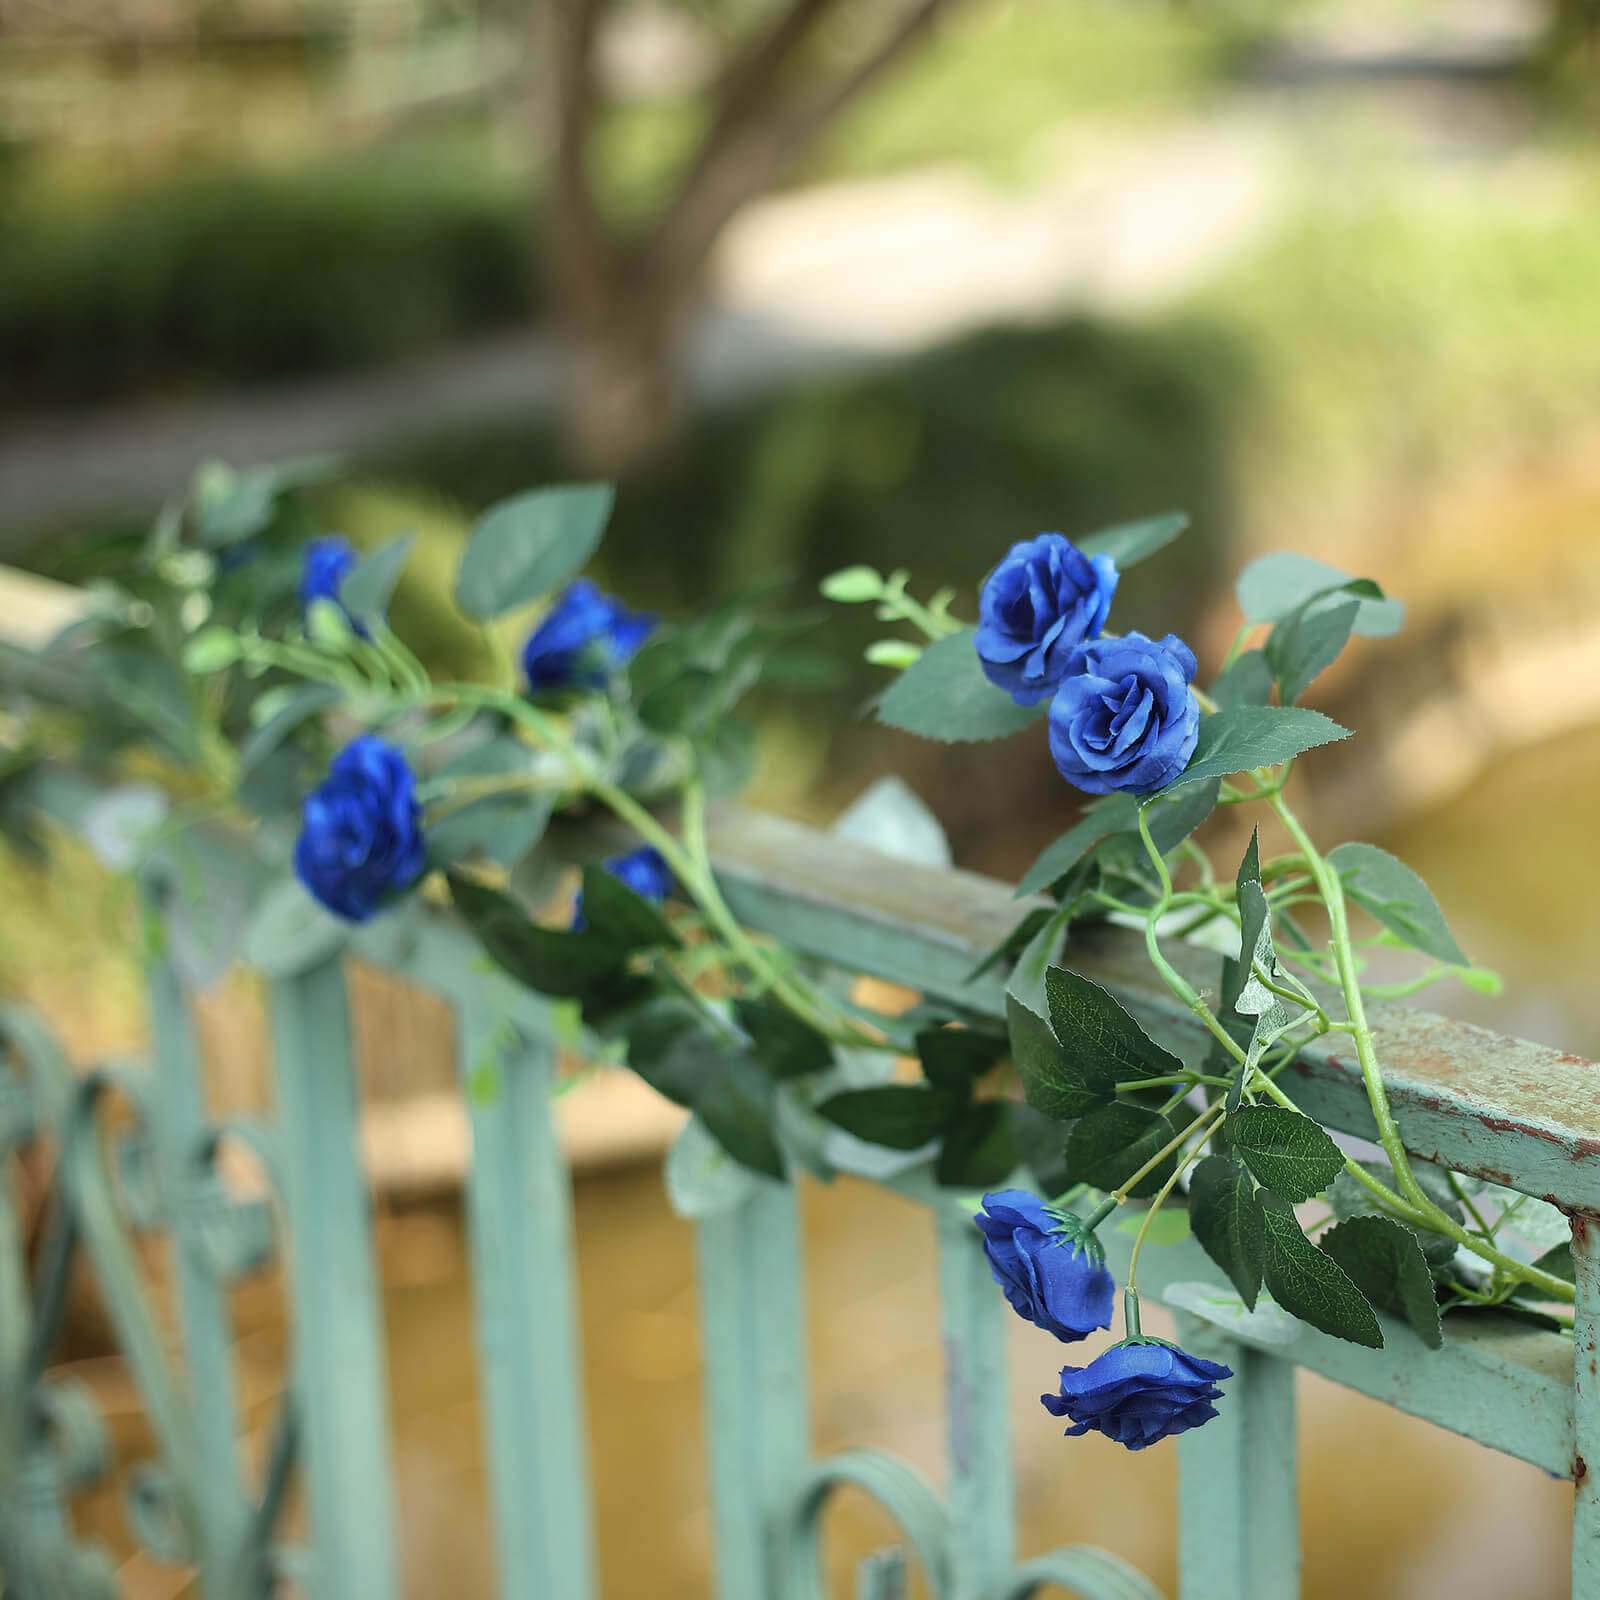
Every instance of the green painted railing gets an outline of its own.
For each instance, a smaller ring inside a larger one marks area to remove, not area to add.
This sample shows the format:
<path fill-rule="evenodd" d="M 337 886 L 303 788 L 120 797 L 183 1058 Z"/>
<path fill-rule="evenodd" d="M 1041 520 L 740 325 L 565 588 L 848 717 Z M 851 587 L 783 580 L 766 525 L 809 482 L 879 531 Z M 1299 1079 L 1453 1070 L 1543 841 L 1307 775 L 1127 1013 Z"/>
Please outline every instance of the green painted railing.
<path fill-rule="evenodd" d="M 344 960 L 353 956 L 440 994 L 453 1008 L 473 1146 L 468 1191 L 477 1328 L 501 1594 L 521 1600 L 581 1600 L 600 1591 L 589 1511 L 567 1175 L 550 1117 L 553 1053 L 546 1007 L 485 969 L 474 944 L 444 913 L 418 902 L 359 931 L 340 952 L 310 947 L 267 972 L 278 1115 L 273 1123 L 207 1121 L 190 1004 L 173 960 L 150 965 L 153 1062 L 74 1075 L 39 1022 L 16 1008 L 1 1016 L 9 1070 L 0 1070 L 0 1148 L 9 1159 L 33 1143 L 56 1153 L 47 1234 L 30 1279 L 13 1188 L 0 1184 L 0 1567 L 6 1596 L 88 1598 L 117 1592 L 106 1557 L 71 1533 L 69 1500 L 107 1470 L 105 1432 L 83 1392 L 48 1371 L 71 1265 L 87 1256 L 148 1413 L 157 1455 L 134 1474 L 128 1514 L 146 1549 L 197 1570 L 207 1597 L 265 1596 L 287 1579 L 323 1600 L 386 1600 L 401 1593 L 370 1201 L 361 1175 Z M 1180 1439 L 1180 1567 L 1187 1600 L 1275 1600 L 1299 1589 L 1292 1373 L 1298 1365 L 1576 1482 L 1573 1595 L 1600 1600 L 1600 1514 L 1588 1461 L 1600 1462 L 1600 1076 L 1589 1062 L 1418 1012 L 1391 1007 L 1377 1018 L 1396 1119 L 1413 1154 L 1549 1199 L 1572 1213 L 1577 1292 L 1575 1340 L 1490 1316 L 1447 1318 L 1445 1348 L 1430 1353 L 1396 1323 L 1380 1352 L 1337 1341 L 1304 1326 L 1244 1321 L 1205 1257 L 1190 1243 L 1153 1251 L 1143 1283 L 1177 1312 L 1185 1341 L 1234 1367 L 1219 1418 Z M 810 1444 L 800 1239 L 794 1190 L 754 1179 L 697 1224 L 719 1600 L 803 1600 L 823 1594 L 816 1547 L 831 1492 L 851 1484 L 883 1503 L 905 1541 L 864 1564 L 856 1593 L 877 1600 L 904 1594 L 907 1563 L 919 1563 L 939 1600 L 1021 1600 L 1055 1590 L 1096 1600 L 1134 1600 L 1157 1592 L 1116 1556 L 1083 1547 L 1017 1559 L 1005 1365 L 1005 1317 L 966 1211 L 916 1169 L 891 1186 L 926 1205 L 938 1245 L 946 1376 L 947 1485 L 942 1495 L 905 1463 L 869 1449 L 818 1461 Z M 715 826 L 719 875 L 745 921 L 847 974 L 868 973 L 999 1015 L 1002 988 L 965 975 L 1018 916 L 1008 888 L 970 874 L 896 864 L 841 839 L 748 813 L 726 813 Z M 226 1308 L 228 1284 L 283 1249 L 292 1291 L 294 1363 L 268 1471 L 252 1484 L 242 1467 Z M 1073 949 L 1073 963 L 1118 993 L 1155 1035 L 1178 1040 L 1188 1025 L 1132 944 L 1111 933 Z M 1315 1049 L 1293 1068 L 1297 1102 L 1350 1134 L 1373 1133 L 1353 1064 Z M 178 1316 L 175 1354 L 137 1267 L 136 1235 L 154 1229 L 171 1237 Z M 37 778 L 34 799 L 61 822 L 82 824 L 93 793 L 67 775 Z M 230 1145 L 254 1159 L 271 1200 L 238 1200 L 219 1179 L 218 1155 Z M 308 1507 L 303 1548 L 287 1544 L 278 1515 L 296 1477 Z M 1171 953 L 1197 985 L 1215 984 L 1214 957 L 1185 947 Z M 1129 1239 L 1113 1232 L 1107 1247 L 1120 1274 Z"/>

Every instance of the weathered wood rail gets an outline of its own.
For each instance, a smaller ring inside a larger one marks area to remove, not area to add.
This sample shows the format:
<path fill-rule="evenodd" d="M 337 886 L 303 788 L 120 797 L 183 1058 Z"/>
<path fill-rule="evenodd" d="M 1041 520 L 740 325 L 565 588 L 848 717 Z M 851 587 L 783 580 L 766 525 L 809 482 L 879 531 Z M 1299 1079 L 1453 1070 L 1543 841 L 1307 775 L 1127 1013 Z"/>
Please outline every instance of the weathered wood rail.
<path fill-rule="evenodd" d="M 581 1600 L 598 1592 L 586 1475 L 567 1178 L 550 1111 L 553 1052 L 546 1006 L 488 970 L 447 911 L 417 900 L 330 949 L 312 946 L 266 973 L 275 1046 L 276 1118 L 214 1125 L 206 1117 L 188 993 L 167 957 L 149 963 L 154 1055 L 149 1069 L 73 1075 L 32 1017 L 6 1012 L 0 1087 L 0 1149 L 56 1151 L 53 1227 L 30 1285 L 10 1188 L 0 1188 L 0 1572 L 20 1596 L 114 1594 L 104 1559 L 70 1534 L 69 1499 L 97 1471 L 95 1418 L 47 1365 L 74 1251 L 87 1253 L 150 1411 L 160 1457 L 141 1476 L 134 1524 L 145 1546 L 198 1571 L 204 1594 L 246 1600 L 290 1578 L 324 1600 L 388 1600 L 400 1592 L 370 1200 L 360 1167 L 345 962 L 369 962 L 442 995 L 457 1016 L 458 1063 L 472 1143 L 468 1188 L 478 1340 L 501 1593 L 516 1600 Z M 1572 1213 L 1577 1286 L 1575 1339 L 1493 1316 L 1446 1318 L 1446 1346 L 1434 1353 L 1387 1319 L 1385 1349 L 1369 1352 L 1300 1326 L 1258 1333 L 1226 1313 L 1231 1293 L 1192 1242 L 1151 1251 L 1142 1278 L 1178 1314 L 1186 1339 L 1234 1367 L 1220 1418 L 1180 1439 L 1180 1566 L 1186 1600 L 1281 1600 L 1299 1590 L 1292 1372 L 1300 1366 L 1576 1482 L 1572 1593 L 1600 1600 L 1600 1510 L 1590 1461 L 1600 1463 L 1600 1227 L 1600 1066 L 1400 1006 L 1377 1016 L 1395 1116 L 1413 1154 L 1552 1200 Z M 1095 1600 L 1150 1600 L 1152 1586 L 1117 1557 L 1082 1547 L 1017 1560 L 1001 1297 L 995 1292 L 966 1211 L 918 1169 L 890 1181 L 926 1206 L 936 1235 L 947 1374 L 948 1486 L 942 1495 L 907 1465 L 874 1450 L 813 1460 L 803 1330 L 804 1281 L 794 1189 L 759 1180 L 697 1225 L 719 1600 L 803 1600 L 822 1594 L 816 1551 L 823 1510 L 834 1487 L 856 1484 L 885 1504 L 940 1600 L 1024 1600 L 1054 1587 Z M 1007 887 L 973 874 L 894 863 L 837 837 L 745 811 L 715 817 L 714 854 L 727 897 L 746 922 L 847 974 L 868 974 L 998 1014 L 1002 984 L 966 976 L 1020 912 Z M 226 1284 L 265 1259 L 276 1217 L 292 1286 L 294 1359 L 270 1469 L 252 1483 L 240 1460 L 225 1311 Z M 1133 937 L 1114 931 L 1073 945 L 1070 962 L 1117 992 L 1157 1035 L 1176 1040 L 1193 1024 L 1154 982 Z M 1313 1050 L 1293 1070 L 1300 1103 L 1349 1134 L 1372 1133 L 1355 1068 L 1335 1051 Z M 174 1244 L 181 1354 L 166 1354 L 132 1240 L 161 1229 Z M 93 792 L 68 775 L 40 775 L 35 802 L 68 827 L 81 823 Z M 241 1195 L 223 1183 L 217 1157 L 226 1146 L 250 1153 L 276 1200 Z M 865 1566 L 858 1593 L 882 1600 L 902 1592 L 902 1556 L 888 1551 Z M 297 1475 L 305 1486 L 306 1536 L 290 1545 L 278 1524 L 286 1485 Z M 1173 956 L 1203 990 L 1216 988 L 1215 957 L 1184 947 Z M 495 1094 L 467 1091 L 486 1061 L 494 1066 Z M 1113 1231 L 1107 1249 L 1120 1272 L 1130 1240 Z M 113 1121 L 98 1111 L 114 1095 L 133 1113 Z"/>

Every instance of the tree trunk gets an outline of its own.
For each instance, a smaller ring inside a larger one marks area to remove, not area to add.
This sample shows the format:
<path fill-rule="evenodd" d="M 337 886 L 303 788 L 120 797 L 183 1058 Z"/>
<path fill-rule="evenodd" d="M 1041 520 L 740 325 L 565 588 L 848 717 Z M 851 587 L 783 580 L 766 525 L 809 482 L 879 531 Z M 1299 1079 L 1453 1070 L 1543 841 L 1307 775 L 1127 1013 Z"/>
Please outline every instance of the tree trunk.
<path fill-rule="evenodd" d="M 679 307 L 650 303 L 647 290 L 630 305 L 620 304 L 621 296 L 565 320 L 569 370 L 562 397 L 564 442 L 574 465 L 586 472 L 613 478 L 660 455 L 674 436 L 686 410 L 679 355 L 689 314 Z"/>

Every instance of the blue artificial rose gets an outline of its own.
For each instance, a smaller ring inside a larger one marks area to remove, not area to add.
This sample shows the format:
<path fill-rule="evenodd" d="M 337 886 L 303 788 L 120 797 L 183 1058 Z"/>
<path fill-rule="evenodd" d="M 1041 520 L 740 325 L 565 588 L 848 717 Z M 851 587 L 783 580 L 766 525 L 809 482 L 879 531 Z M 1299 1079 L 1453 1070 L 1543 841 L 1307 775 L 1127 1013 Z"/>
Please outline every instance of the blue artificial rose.
<path fill-rule="evenodd" d="M 308 890 L 325 907 L 348 920 L 360 922 L 371 918 L 388 900 L 414 883 L 424 867 L 424 843 L 413 773 L 402 751 L 374 735 L 363 735 L 354 739 L 335 759 L 324 782 L 304 800 L 302 826 L 294 856 L 295 871 Z"/>
<path fill-rule="evenodd" d="M 1074 648 L 1101 633 L 1119 577 L 1110 555 L 1087 557 L 1060 533 L 1045 533 L 1015 544 L 985 582 L 980 597 L 980 619 L 974 639 L 984 674 L 1022 706 L 1035 704 L 1050 695 L 1066 671 Z"/>
<path fill-rule="evenodd" d="M 605 859 L 602 864 L 605 869 L 641 897 L 658 903 L 666 899 L 675 886 L 674 875 L 662 856 L 653 846 L 643 846 L 631 852 Z M 579 892 L 570 931 L 581 932 L 587 926 L 584 916 L 583 895 Z"/>
<path fill-rule="evenodd" d="M 1218 1414 L 1212 1402 L 1222 1397 L 1217 1383 L 1233 1375 L 1228 1367 L 1188 1353 L 1164 1341 L 1139 1339 L 1114 1345 L 1084 1368 L 1065 1367 L 1060 1374 L 1060 1393 L 1040 1396 L 1043 1406 L 1055 1416 L 1071 1418 L 1067 1437 L 1095 1430 L 1135 1451 L 1200 1425 Z"/>
<path fill-rule="evenodd" d="M 1057 768 L 1070 784 L 1090 794 L 1155 792 L 1176 779 L 1189 762 L 1198 737 L 1199 707 L 1190 685 L 1196 670 L 1196 656 L 1182 640 L 1170 634 L 1158 642 L 1134 631 L 1122 637 L 1096 640 L 1078 649 L 1049 709 L 1049 745 Z"/>
<path fill-rule="evenodd" d="M 612 673 L 632 659 L 655 626 L 655 616 L 630 611 L 587 579 L 578 579 L 567 587 L 525 643 L 522 662 L 529 686 L 534 691 L 570 688 L 604 688 Z"/>
<path fill-rule="evenodd" d="M 983 1210 L 975 1216 L 994 1278 L 1018 1314 L 1066 1342 L 1079 1341 L 1095 1329 L 1110 1327 L 1114 1290 L 1113 1279 L 1092 1247 L 1073 1237 L 1039 1198 L 1023 1190 L 1009 1189 L 984 1195 Z"/>
<path fill-rule="evenodd" d="M 363 637 L 367 636 L 365 627 L 349 615 L 342 601 L 340 590 L 343 582 L 357 562 L 357 552 L 346 539 L 335 535 L 312 540 L 305 548 L 298 597 L 304 614 L 315 600 L 325 600 L 337 605 L 345 614 L 353 630 Z"/>

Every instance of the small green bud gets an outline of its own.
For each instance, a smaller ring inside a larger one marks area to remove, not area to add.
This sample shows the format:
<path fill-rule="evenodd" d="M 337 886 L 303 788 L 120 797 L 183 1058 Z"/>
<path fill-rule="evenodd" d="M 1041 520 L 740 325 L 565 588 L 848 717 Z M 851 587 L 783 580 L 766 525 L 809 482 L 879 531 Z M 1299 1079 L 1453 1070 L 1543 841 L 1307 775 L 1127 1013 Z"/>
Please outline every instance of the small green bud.
<path fill-rule="evenodd" d="M 183 665 L 188 672 L 197 676 L 205 676 L 225 669 L 238 661 L 241 653 L 238 636 L 229 628 L 219 625 L 204 627 L 191 638 L 183 653 Z"/>
<path fill-rule="evenodd" d="M 874 569 L 865 565 L 858 565 L 839 570 L 823 579 L 819 589 L 825 598 L 844 604 L 862 603 L 879 599 L 883 592 L 883 577 Z"/>
<path fill-rule="evenodd" d="M 922 648 L 909 641 L 896 639 L 887 639 L 874 642 L 865 650 L 865 658 L 870 664 L 900 669 L 909 668 L 922 656 Z"/>

